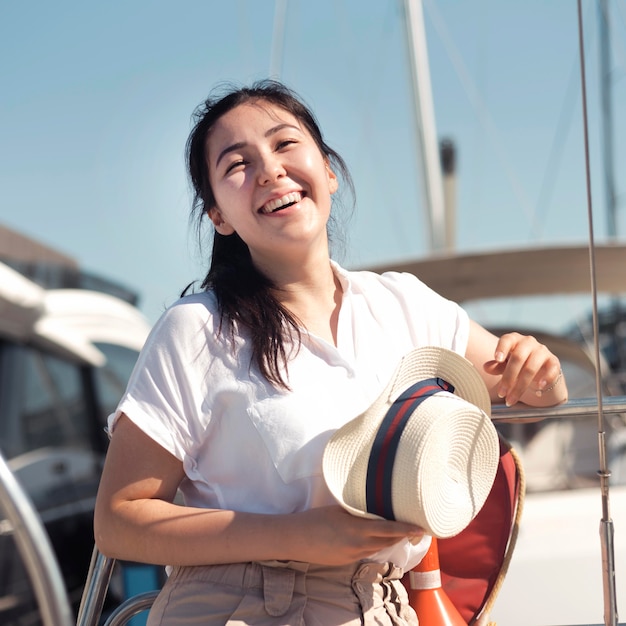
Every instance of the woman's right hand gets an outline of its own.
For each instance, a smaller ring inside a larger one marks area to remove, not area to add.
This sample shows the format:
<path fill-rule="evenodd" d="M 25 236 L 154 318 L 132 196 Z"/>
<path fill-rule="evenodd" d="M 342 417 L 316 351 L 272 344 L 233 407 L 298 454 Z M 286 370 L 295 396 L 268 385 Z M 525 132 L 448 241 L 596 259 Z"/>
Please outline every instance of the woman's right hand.
<path fill-rule="evenodd" d="M 341 565 L 367 558 L 380 550 L 391 546 L 406 538 L 416 543 L 425 533 L 421 528 L 408 523 L 360 517 L 353 515 L 338 505 L 332 505 L 312 509 L 294 515 L 295 529 L 291 539 L 294 553 L 301 554 L 298 560 L 327 565 Z"/>

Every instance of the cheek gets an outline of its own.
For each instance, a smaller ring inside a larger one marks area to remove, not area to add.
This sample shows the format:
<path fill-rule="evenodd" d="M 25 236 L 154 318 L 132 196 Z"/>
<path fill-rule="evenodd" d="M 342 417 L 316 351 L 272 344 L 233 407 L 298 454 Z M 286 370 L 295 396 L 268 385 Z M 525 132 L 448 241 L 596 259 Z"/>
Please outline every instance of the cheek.
<path fill-rule="evenodd" d="M 299 164 L 303 173 L 305 173 L 312 178 L 310 179 L 316 181 L 316 184 L 320 185 L 329 190 L 331 194 L 336 190 L 332 188 L 332 183 L 326 163 L 318 152 L 305 154 Z"/>
<path fill-rule="evenodd" d="M 238 173 L 220 181 L 212 187 L 216 203 L 218 206 L 223 207 L 234 202 L 237 197 L 242 195 L 246 190 L 246 179 L 243 173 Z"/>
<path fill-rule="evenodd" d="M 305 156 L 303 165 L 309 172 L 313 173 L 322 172 L 326 173 L 326 168 L 325 163 L 320 154 L 316 153 L 310 153 Z"/>

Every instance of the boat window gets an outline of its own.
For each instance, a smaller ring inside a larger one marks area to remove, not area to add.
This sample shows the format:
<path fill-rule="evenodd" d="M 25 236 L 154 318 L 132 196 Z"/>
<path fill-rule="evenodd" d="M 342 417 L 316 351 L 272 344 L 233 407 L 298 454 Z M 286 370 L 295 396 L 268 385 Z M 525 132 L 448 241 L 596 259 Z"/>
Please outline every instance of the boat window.
<path fill-rule="evenodd" d="M 81 380 L 81 373 L 78 365 L 30 347 L 13 345 L 10 350 L 12 367 L 10 372 L 4 371 L 2 391 L 3 421 L 10 420 L 11 425 L 4 424 L 2 448 L 10 458 L 40 448 L 52 446 L 90 448 L 90 428 L 88 408 Z"/>
<path fill-rule="evenodd" d="M 106 364 L 94 371 L 94 379 L 97 397 L 104 420 L 114 411 L 125 390 L 138 356 L 138 352 L 119 345 L 97 343 L 96 347 L 106 356 Z"/>

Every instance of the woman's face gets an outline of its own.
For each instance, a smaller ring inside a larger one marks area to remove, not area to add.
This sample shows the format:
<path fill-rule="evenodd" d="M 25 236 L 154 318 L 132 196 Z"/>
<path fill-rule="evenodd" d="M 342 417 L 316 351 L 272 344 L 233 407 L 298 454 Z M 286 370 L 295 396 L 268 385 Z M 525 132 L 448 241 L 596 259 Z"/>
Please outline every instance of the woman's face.
<path fill-rule="evenodd" d="M 330 214 L 331 196 L 337 189 L 337 178 L 312 137 L 298 119 L 284 109 L 263 100 L 240 105 L 223 115 L 215 124 L 208 135 L 206 149 L 209 177 L 216 204 L 208 211 L 218 233 L 227 235 L 237 232 L 250 249 L 253 259 L 259 262 L 268 261 L 286 255 L 301 255 L 317 244 L 327 246 L 326 225 Z"/>

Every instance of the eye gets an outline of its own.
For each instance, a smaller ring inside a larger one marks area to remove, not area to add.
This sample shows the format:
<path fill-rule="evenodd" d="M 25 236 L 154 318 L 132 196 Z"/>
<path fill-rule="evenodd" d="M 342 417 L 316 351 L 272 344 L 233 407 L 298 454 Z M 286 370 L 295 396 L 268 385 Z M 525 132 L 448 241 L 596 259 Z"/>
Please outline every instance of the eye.
<path fill-rule="evenodd" d="M 289 147 L 289 146 L 297 143 L 297 140 L 292 138 L 288 138 L 290 139 L 284 139 L 280 140 L 277 144 L 277 150 L 280 150 Z"/>
<path fill-rule="evenodd" d="M 237 169 L 241 167 L 243 167 L 248 163 L 242 159 L 241 159 L 234 161 L 227 166 L 224 174 L 228 174 Z"/>

